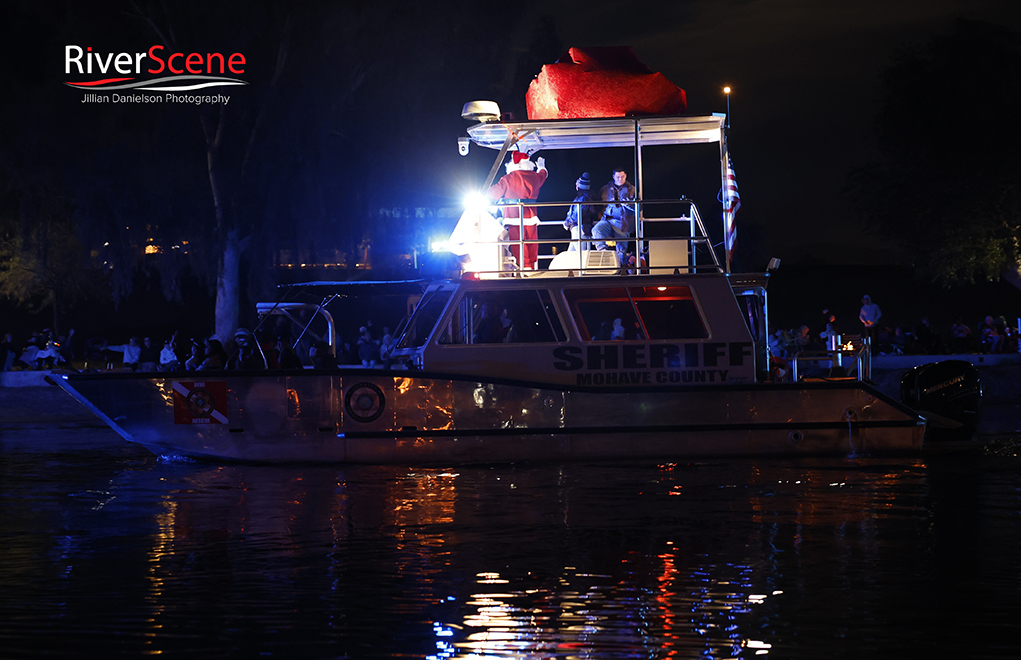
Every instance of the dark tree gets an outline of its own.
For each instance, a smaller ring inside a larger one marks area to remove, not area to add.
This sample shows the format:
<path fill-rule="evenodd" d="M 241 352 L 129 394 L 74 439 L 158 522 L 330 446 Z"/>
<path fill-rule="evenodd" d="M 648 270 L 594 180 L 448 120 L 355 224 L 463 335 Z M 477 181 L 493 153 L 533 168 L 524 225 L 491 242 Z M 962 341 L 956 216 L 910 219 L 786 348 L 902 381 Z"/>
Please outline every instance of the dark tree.
<path fill-rule="evenodd" d="M 1021 43 L 1017 34 L 988 23 L 959 19 L 948 34 L 937 37 L 924 48 L 901 54 L 883 76 L 883 105 L 876 124 L 882 158 L 853 174 L 849 183 L 860 212 L 878 231 L 903 245 L 921 271 L 946 284 L 996 279 L 1017 269 L 1021 252 L 1021 196 L 1017 187 L 1021 184 L 1021 126 L 1013 119 L 1021 102 Z"/>
<path fill-rule="evenodd" d="M 70 305 L 90 297 L 104 296 L 106 289 L 100 270 L 89 263 L 87 254 L 76 236 L 69 199 L 41 188 L 34 196 L 23 190 L 17 205 L 18 215 L 8 212 L 0 215 L 0 294 L 24 305 L 31 312 L 40 313 L 48 308 L 52 313 L 52 327 L 57 334 L 63 332 L 62 315 Z"/>

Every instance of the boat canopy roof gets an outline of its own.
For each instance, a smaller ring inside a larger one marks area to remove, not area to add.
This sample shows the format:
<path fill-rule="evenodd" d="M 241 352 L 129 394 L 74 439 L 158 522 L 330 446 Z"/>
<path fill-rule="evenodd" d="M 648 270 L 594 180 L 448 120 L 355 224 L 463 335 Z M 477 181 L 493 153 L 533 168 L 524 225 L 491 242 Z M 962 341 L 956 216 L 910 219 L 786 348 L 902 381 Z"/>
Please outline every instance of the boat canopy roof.
<path fill-rule="evenodd" d="M 313 281 L 278 285 L 278 304 L 285 301 L 303 301 L 307 303 L 316 304 L 326 297 L 362 297 L 400 295 L 404 296 L 421 294 L 429 282 L 425 279 L 378 281 Z M 265 303 L 268 308 L 275 303 Z"/>
<path fill-rule="evenodd" d="M 500 150 L 507 141 L 516 139 L 519 150 L 533 153 L 542 149 L 575 149 L 713 143 L 722 142 L 726 116 L 720 112 L 703 116 L 657 116 L 587 119 L 572 119 L 518 122 L 495 122 L 479 123 L 468 128 L 468 135 L 479 146 Z"/>
<path fill-rule="evenodd" d="M 420 293 L 429 282 L 424 279 L 415 279 L 413 280 L 398 280 L 360 281 L 356 280 L 346 281 L 314 281 L 297 283 L 283 284 L 277 286 L 278 290 L 295 290 L 332 292 L 361 290 L 367 293 L 379 292 L 384 293 Z"/>

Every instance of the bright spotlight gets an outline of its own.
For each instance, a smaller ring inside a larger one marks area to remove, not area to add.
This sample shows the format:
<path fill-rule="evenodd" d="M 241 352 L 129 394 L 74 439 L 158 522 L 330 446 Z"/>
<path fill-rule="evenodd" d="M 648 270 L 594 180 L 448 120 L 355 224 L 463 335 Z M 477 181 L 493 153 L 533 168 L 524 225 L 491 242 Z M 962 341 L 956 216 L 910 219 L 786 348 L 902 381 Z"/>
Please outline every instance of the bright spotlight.
<path fill-rule="evenodd" d="M 444 240 L 436 240 L 431 242 L 431 252 L 450 252 L 448 241 Z"/>
<path fill-rule="evenodd" d="M 466 210 L 481 210 L 487 208 L 490 203 L 486 197 L 480 193 L 473 193 L 466 196 L 463 203 Z"/>

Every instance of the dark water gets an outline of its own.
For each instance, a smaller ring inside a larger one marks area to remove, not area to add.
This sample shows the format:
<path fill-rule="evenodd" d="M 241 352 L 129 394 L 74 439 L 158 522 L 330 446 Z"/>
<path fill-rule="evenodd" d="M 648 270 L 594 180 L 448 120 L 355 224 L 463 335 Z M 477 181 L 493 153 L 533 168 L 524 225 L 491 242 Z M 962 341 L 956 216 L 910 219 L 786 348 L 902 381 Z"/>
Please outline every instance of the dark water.
<path fill-rule="evenodd" d="M 527 465 L 446 469 L 228 466 L 162 462 L 103 430 L 55 430 L 51 432 L 4 432 L 0 450 L 0 657 L 329 658 L 914 658 L 918 657 L 1003 658 L 1021 657 L 1021 461 L 1009 442 L 991 451 L 897 459 L 732 460 L 676 463 Z"/>

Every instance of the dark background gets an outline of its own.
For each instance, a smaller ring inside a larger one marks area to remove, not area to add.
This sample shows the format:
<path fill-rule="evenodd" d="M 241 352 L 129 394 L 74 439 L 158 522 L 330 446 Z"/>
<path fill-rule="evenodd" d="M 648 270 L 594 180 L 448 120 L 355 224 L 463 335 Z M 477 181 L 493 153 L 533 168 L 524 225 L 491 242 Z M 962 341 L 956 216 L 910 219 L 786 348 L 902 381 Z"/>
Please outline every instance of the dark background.
<path fill-rule="evenodd" d="M 1017 317 L 1021 310 L 1014 290 L 996 283 L 948 288 L 931 283 L 911 257 L 859 221 L 846 194 L 847 173 L 877 155 L 876 121 L 883 73 L 899 55 L 922 47 L 963 17 L 1014 29 L 1021 27 L 1021 4 L 1010 0 L 922 0 L 800 3 L 788 2 L 567 3 L 554 2 L 488 7 L 466 2 L 439 2 L 420 7 L 399 3 L 258 3 L 5 2 L 0 30 L 6 100 L 0 106 L 0 148 L 6 213 L 27 213 L 20 190 L 31 189 L 36 200 L 68 199 L 79 221 L 87 211 L 92 244 L 100 244 L 117 217 L 141 219 L 118 241 L 135 246 L 146 239 L 136 228 L 151 223 L 168 242 L 188 233 L 197 252 L 186 266 L 121 262 L 110 268 L 117 302 L 92 297 L 69 304 L 62 326 L 90 335 L 211 334 L 213 254 L 202 254 L 212 213 L 199 111 L 190 106 L 82 105 L 82 92 L 64 85 L 63 50 L 66 44 L 90 45 L 100 52 L 135 52 L 159 41 L 151 16 L 190 47 L 248 54 L 248 87 L 229 89 L 236 117 L 235 156 L 246 146 L 243 131 L 259 108 L 271 107 L 270 119 L 258 136 L 240 209 L 266 228 L 245 267 L 246 312 L 254 301 L 269 299 L 280 280 L 335 276 L 335 272 L 279 273 L 267 255 L 276 248 L 357 250 L 365 232 L 372 232 L 374 254 L 383 257 L 448 234 L 454 220 L 404 220 L 385 226 L 380 210 L 453 208 L 486 178 L 494 154 L 475 148 L 467 159 L 457 155 L 455 141 L 469 125 L 458 116 L 464 101 L 489 98 L 522 119 L 528 80 L 572 46 L 630 45 L 642 61 L 686 90 L 691 115 L 728 110 L 722 85 L 732 85 L 730 145 L 742 198 L 736 263 L 739 270 L 762 270 L 771 256 L 783 259 L 771 285 L 773 326 L 815 325 L 824 308 L 836 309 L 845 324 L 854 319 L 862 293 L 873 295 L 890 324 L 913 324 L 925 314 L 941 325 L 959 312 L 970 324 L 989 314 Z M 685 194 L 697 200 L 714 239 L 721 235 L 715 181 L 700 178 L 701 165 L 682 161 L 650 180 L 650 196 Z M 551 176 L 542 196 L 566 199 L 580 170 L 589 170 L 597 186 L 627 154 L 545 153 Z M 45 305 L 1 302 L 0 325 L 21 334 L 53 325 Z M 994 140 L 998 117 L 985 114 L 986 100 L 977 95 L 957 98 L 962 122 L 980 140 Z M 284 25 L 292 31 L 287 75 L 276 85 L 272 78 Z M 178 295 L 165 302 L 171 280 Z"/>

